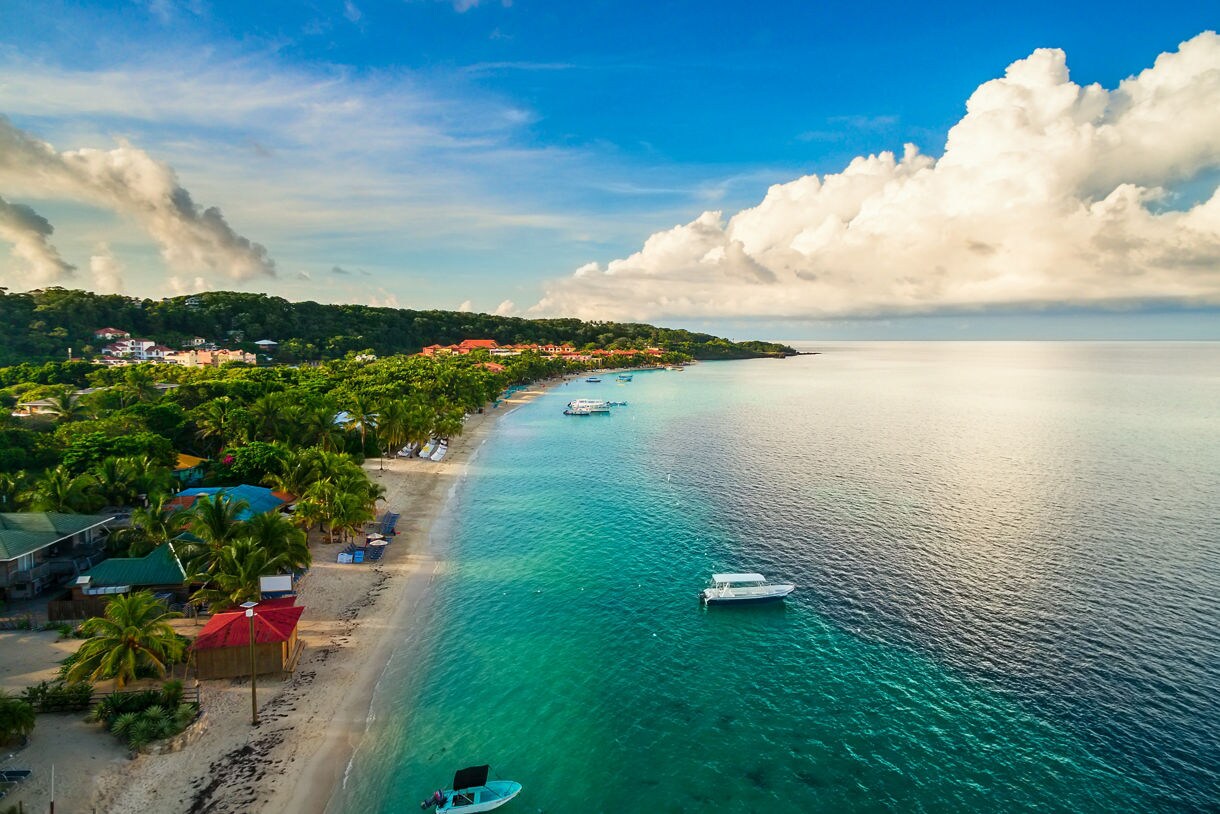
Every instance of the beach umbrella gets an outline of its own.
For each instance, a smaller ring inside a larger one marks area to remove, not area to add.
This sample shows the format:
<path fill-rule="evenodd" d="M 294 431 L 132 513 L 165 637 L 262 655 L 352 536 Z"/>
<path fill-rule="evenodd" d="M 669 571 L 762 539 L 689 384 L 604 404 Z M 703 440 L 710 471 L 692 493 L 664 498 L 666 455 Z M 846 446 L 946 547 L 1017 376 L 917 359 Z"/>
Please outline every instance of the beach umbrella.
<path fill-rule="evenodd" d="M 377 547 L 384 546 L 388 545 L 388 541 L 384 539 L 378 539 L 374 540 L 370 540 L 368 545 Z"/>
<path fill-rule="evenodd" d="M 367 539 L 370 541 L 379 540 L 383 540 L 385 535 L 378 533 L 372 533 L 367 535 Z"/>

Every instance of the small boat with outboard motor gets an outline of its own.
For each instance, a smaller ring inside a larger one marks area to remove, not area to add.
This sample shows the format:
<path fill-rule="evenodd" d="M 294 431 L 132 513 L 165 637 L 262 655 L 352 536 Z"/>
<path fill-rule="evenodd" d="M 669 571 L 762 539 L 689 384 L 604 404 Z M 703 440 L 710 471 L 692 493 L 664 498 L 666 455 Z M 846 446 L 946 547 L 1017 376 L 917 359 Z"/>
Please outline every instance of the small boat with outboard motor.
<path fill-rule="evenodd" d="M 618 374 L 616 378 L 618 382 L 631 382 L 633 379 L 633 374 L 627 373 L 621 373 L 623 374 Z"/>
<path fill-rule="evenodd" d="M 438 790 L 428 799 L 421 802 L 420 807 L 425 810 L 434 807 L 437 812 L 459 811 L 474 814 L 491 811 L 502 806 L 517 796 L 522 789 L 522 784 L 512 781 L 488 779 L 490 768 L 488 764 L 461 769 L 455 772 L 452 788 Z"/>
<path fill-rule="evenodd" d="M 718 573 L 712 575 L 711 585 L 700 593 L 700 602 L 707 605 L 720 604 L 757 604 L 780 601 L 792 592 L 796 586 L 788 583 L 770 583 L 765 576 L 755 573 Z"/>
<path fill-rule="evenodd" d="M 590 383 L 599 383 L 603 380 L 600 377 L 593 376 L 585 378 L 585 382 Z"/>

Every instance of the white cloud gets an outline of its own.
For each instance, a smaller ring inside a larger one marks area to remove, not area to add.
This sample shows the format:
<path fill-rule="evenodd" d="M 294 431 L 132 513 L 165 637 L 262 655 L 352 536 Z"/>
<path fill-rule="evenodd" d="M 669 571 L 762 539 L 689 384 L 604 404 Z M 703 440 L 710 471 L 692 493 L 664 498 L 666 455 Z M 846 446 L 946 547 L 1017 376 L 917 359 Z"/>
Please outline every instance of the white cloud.
<path fill-rule="evenodd" d="M 167 283 L 168 295 L 173 296 L 180 296 L 198 293 L 213 289 L 208 281 L 200 275 L 189 279 L 174 275 L 167 278 Z"/>
<path fill-rule="evenodd" d="M 113 253 L 108 243 L 102 242 L 96 245 L 90 259 L 90 270 L 93 276 L 93 290 L 99 293 L 123 293 L 123 280 L 122 276 L 123 266 Z"/>
<path fill-rule="evenodd" d="M 497 306 L 493 313 L 498 316 L 509 316 L 513 314 L 516 308 L 515 303 L 511 300 L 505 299 Z"/>
<path fill-rule="evenodd" d="M 620 319 L 714 316 L 810 317 L 934 311 L 940 309 L 1057 304 L 1102 305 L 1155 301 L 1220 303 L 1220 188 L 1189 208 L 1173 208 L 1173 187 L 1220 165 L 1220 37 L 1209 31 L 1158 57 L 1154 66 L 1109 91 L 1096 84 L 1082 87 L 1070 81 L 1063 51 L 1042 49 L 1010 66 L 1004 77 L 982 84 L 967 101 L 967 114 L 950 131 L 943 156 L 937 161 L 908 144 L 902 156 L 886 153 L 854 159 L 841 173 L 806 177 L 772 187 L 758 205 L 725 219 L 721 212 L 706 212 L 688 224 L 651 235 L 639 252 L 606 265 L 588 264 L 553 284 L 531 312 Z"/>
<path fill-rule="evenodd" d="M 10 285 L 20 282 L 23 288 L 58 282 L 73 275 L 75 267 L 63 260 L 56 249 L 48 240 L 55 229 L 48 221 L 26 205 L 10 203 L 0 196 L 0 239 L 12 244 L 11 255 L 20 263 L 8 281 Z"/>
<path fill-rule="evenodd" d="M 352 0 L 345 0 L 344 5 L 344 15 L 349 21 L 354 23 L 358 22 L 362 19 L 363 15 L 361 11 Z"/>
<path fill-rule="evenodd" d="M 472 312 L 473 308 L 472 301 L 467 299 L 458 306 L 457 311 L 462 312 Z"/>
<path fill-rule="evenodd" d="M 171 269 L 189 272 L 206 271 L 239 280 L 259 276 L 275 276 L 275 265 L 263 247 L 234 232 L 217 207 L 201 209 L 178 182 L 174 170 L 124 141 L 109 151 L 87 148 L 58 153 L 52 146 L 13 126 L 8 120 L 0 116 L 0 185 L 42 197 L 93 203 L 135 220 L 160 245 L 162 256 Z"/>

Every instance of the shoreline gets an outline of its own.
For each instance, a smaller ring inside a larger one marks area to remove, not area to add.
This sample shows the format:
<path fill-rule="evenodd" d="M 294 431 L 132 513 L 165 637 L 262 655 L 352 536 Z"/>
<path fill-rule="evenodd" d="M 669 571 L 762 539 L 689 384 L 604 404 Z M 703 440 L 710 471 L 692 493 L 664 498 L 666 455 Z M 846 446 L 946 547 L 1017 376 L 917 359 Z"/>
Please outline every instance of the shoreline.
<path fill-rule="evenodd" d="M 534 383 L 481 414 L 469 415 L 465 432 L 452 441 L 446 458 L 438 463 L 414 459 L 365 460 L 364 468 L 373 479 L 386 485 L 386 500 L 378 508 L 399 512 L 398 534 L 379 563 L 340 565 L 333 561 L 340 546 L 312 543 L 316 561 L 299 589 L 298 603 L 306 608 L 298 634 L 307 646 L 294 674 L 283 681 L 267 680 L 258 684 L 259 724 L 251 727 L 249 681 L 203 681 L 205 724 L 198 740 L 180 752 L 156 756 L 142 755 L 94 778 L 92 794 L 75 806 L 65 799 L 64 810 L 88 810 L 89 804 L 111 811 L 169 810 L 216 814 L 257 810 L 269 814 L 325 810 L 342 786 L 367 727 L 371 706 L 390 658 L 410 634 L 411 615 L 429 596 L 429 589 L 446 564 L 433 534 L 483 445 L 501 418 L 567 379 Z"/>

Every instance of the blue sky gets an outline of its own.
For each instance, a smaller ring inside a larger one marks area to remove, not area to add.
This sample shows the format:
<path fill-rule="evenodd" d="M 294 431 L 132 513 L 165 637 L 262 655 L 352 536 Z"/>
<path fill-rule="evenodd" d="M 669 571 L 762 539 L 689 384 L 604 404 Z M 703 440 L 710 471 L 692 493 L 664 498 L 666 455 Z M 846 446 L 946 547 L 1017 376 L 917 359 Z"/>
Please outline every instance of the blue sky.
<path fill-rule="evenodd" d="M 0 7 L 0 111 L 14 128 L 65 153 L 88 148 L 106 153 L 124 145 L 174 174 L 154 184 L 148 168 L 123 176 L 134 192 L 112 189 L 114 166 L 129 156 L 112 154 L 106 182 L 65 176 L 55 184 L 0 161 L 0 199 L 32 210 L 55 228 L 45 239 L 72 273 L 53 282 L 157 296 L 200 288 L 258 290 L 287 297 L 531 314 L 553 308 L 595 318 L 610 296 L 619 306 L 604 315 L 775 336 L 938 335 L 965 324 L 970 335 L 990 335 L 989 314 L 1015 334 L 1079 332 L 1217 336 L 1214 287 L 1153 282 L 1111 302 L 1092 293 L 1099 286 L 1037 287 L 1013 300 L 870 297 L 868 306 L 820 306 L 841 293 L 813 294 L 809 310 L 770 308 L 787 290 L 761 291 L 754 310 L 728 307 L 750 299 L 722 286 L 706 298 L 658 296 L 655 292 L 698 289 L 701 278 L 646 257 L 617 277 L 600 273 L 640 251 L 650 236 L 719 210 L 731 245 L 736 211 L 759 205 L 771 185 L 844 170 L 854 158 L 914 145 L 936 160 L 975 90 L 1039 48 L 1063 49 L 1073 83 L 1111 89 L 1217 23 L 1202 4 L 856 4 L 574 3 L 337 1 L 234 3 L 188 0 L 94 3 L 9 0 Z M 1137 180 L 1172 193 L 1158 205 L 1181 212 L 1215 193 L 1217 167 L 1211 142 L 1184 149 L 1196 163 Z M 149 214 L 141 196 L 158 195 L 166 182 L 185 188 L 198 208 L 217 207 L 228 225 L 219 237 L 171 212 Z M 24 260 L 0 255 L 0 283 L 22 289 Z M 922 254 L 906 261 L 912 276 L 941 265 Z M 595 262 L 596 295 L 572 273 Z M 1084 196 L 1085 205 L 1105 197 L 1113 185 Z M 251 260 L 243 238 L 267 250 Z M 646 277 L 647 286 L 605 284 Z"/>

